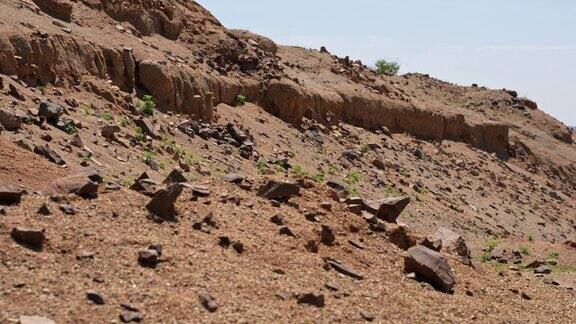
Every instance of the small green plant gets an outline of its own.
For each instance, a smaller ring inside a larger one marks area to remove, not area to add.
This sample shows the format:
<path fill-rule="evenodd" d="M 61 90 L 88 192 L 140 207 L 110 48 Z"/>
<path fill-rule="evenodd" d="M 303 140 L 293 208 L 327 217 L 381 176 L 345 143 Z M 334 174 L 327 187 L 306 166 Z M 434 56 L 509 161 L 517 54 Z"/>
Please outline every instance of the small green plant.
<path fill-rule="evenodd" d="M 559 258 L 559 253 L 557 252 L 550 252 L 548 256 L 548 259 L 551 260 L 555 260 Z"/>
<path fill-rule="evenodd" d="M 328 170 L 327 173 L 332 176 L 336 175 L 337 171 L 337 169 L 335 165 L 331 164 L 328 166 Z"/>
<path fill-rule="evenodd" d="M 80 104 L 80 108 L 86 116 L 87 115 L 91 115 L 92 113 L 91 109 L 88 105 L 84 104 Z"/>
<path fill-rule="evenodd" d="M 324 182 L 326 178 L 324 174 L 323 173 L 319 173 L 312 176 L 312 180 L 315 182 L 320 183 L 320 182 Z"/>
<path fill-rule="evenodd" d="M 292 173 L 302 177 L 309 178 L 310 176 L 310 174 L 306 171 L 304 170 L 302 166 L 298 165 L 295 165 L 291 167 L 291 171 Z"/>
<path fill-rule="evenodd" d="M 364 144 L 361 148 L 361 152 L 364 154 L 369 152 L 371 150 L 369 145 L 368 144 Z"/>
<path fill-rule="evenodd" d="M 127 127 L 130 123 L 130 119 L 128 117 L 124 116 L 123 116 L 119 118 L 118 123 L 119 125 L 123 127 Z"/>
<path fill-rule="evenodd" d="M 499 242 L 498 238 L 495 236 L 493 237 L 485 243 L 485 247 L 484 248 L 487 252 L 491 252 L 495 249 Z"/>
<path fill-rule="evenodd" d="M 528 247 L 524 246 L 523 245 L 520 249 L 520 253 L 523 255 L 530 255 L 530 253 Z"/>
<path fill-rule="evenodd" d="M 246 101 L 247 101 L 247 97 L 241 94 L 237 94 L 235 98 L 235 105 L 237 106 L 241 106 L 245 105 Z"/>
<path fill-rule="evenodd" d="M 527 239 L 529 240 L 527 241 L 534 242 L 534 238 L 532 234 L 530 234 L 531 235 L 528 235 Z"/>
<path fill-rule="evenodd" d="M 350 171 L 346 176 L 345 181 L 350 185 L 352 185 L 357 183 L 360 181 L 361 177 L 359 173 L 355 171 Z"/>
<path fill-rule="evenodd" d="M 346 190 L 349 196 L 359 196 L 359 192 L 357 188 L 355 187 L 348 187 Z"/>
<path fill-rule="evenodd" d="M 154 161 L 154 153 L 150 151 L 146 150 L 144 152 L 143 150 L 142 161 L 146 164 L 148 164 Z"/>
<path fill-rule="evenodd" d="M 120 181 L 120 185 L 122 185 L 124 187 L 128 187 L 132 186 L 133 183 L 134 185 L 134 179 L 131 177 L 126 177 L 126 178 Z"/>
<path fill-rule="evenodd" d="M 489 252 L 485 251 L 480 255 L 479 260 L 481 262 L 487 262 L 491 260 L 491 256 Z"/>
<path fill-rule="evenodd" d="M 143 101 L 142 112 L 146 115 L 152 116 L 154 114 L 154 110 L 156 107 L 156 105 L 154 99 L 151 95 L 144 95 L 143 97 Z"/>
<path fill-rule="evenodd" d="M 392 185 L 388 185 L 388 184 L 384 186 L 383 190 L 386 194 L 395 195 L 393 194 L 397 194 L 400 192 Z"/>
<path fill-rule="evenodd" d="M 76 133 L 77 131 L 75 126 L 73 122 L 71 121 L 67 121 L 64 125 L 64 132 L 71 135 Z"/>
<path fill-rule="evenodd" d="M 258 170 L 258 173 L 263 174 L 265 173 L 268 168 L 266 162 L 262 160 L 259 160 L 256 165 Z"/>
<path fill-rule="evenodd" d="M 112 114 L 109 111 L 105 111 L 101 113 L 100 118 L 106 121 L 109 121 L 113 119 L 113 118 Z"/>
<path fill-rule="evenodd" d="M 134 129 L 135 133 L 134 136 L 137 141 L 141 142 L 145 141 L 145 135 L 142 129 L 143 128 L 137 127 Z"/>
<path fill-rule="evenodd" d="M 381 59 L 376 62 L 375 66 L 375 70 L 376 74 L 381 75 L 385 74 L 390 75 L 397 75 L 400 69 L 400 65 L 398 62 L 390 60 L 382 59 Z"/>

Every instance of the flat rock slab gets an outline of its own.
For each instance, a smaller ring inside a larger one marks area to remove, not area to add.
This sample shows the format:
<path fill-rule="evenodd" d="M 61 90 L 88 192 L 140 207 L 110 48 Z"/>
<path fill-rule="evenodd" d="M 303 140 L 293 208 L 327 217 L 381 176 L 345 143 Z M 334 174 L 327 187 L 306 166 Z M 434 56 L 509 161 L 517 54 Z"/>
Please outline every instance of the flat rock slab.
<path fill-rule="evenodd" d="M 281 201 L 286 201 L 294 196 L 299 194 L 300 186 L 296 183 L 287 182 L 271 180 L 261 186 L 258 191 L 258 195 L 264 198 L 276 200 Z"/>

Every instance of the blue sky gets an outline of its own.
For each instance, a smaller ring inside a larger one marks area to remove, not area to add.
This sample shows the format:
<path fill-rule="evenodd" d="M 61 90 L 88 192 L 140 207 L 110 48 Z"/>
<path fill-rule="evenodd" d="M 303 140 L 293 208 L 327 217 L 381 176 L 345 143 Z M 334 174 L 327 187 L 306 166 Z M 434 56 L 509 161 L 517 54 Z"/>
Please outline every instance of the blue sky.
<path fill-rule="evenodd" d="M 426 73 L 441 79 L 465 85 L 475 83 L 493 88 L 505 88 L 517 90 L 519 94 L 537 101 L 541 109 L 570 125 L 576 125 L 576 0 L 489 0 L 481 1 L 449 0 L 346 0 L 297 0 L 285 1 L 263 0 L 200 0 L 226 27 L 247 29 L 269 37 L 281 44 L 318 48 L 323 45 L 332 52 L 341 56 L 349 55 L 370 65 L 378 58 L 396 59 L 402 66 L 401 73 L 414 72 Z"/>

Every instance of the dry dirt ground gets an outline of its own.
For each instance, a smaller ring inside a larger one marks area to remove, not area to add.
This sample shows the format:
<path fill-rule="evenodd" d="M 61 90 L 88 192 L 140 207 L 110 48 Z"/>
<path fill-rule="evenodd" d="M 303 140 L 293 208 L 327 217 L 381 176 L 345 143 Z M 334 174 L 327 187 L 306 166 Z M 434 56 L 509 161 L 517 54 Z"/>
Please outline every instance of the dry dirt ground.
<path fill-rule="evenodd" d="M 0 108 L 27 115 L 17 129 L 0 132 L 0 185 L 13 184 L 27 190 L 20 205 L 0 207 L 0 323 L 26 322 L 22 315 L 39 315 L 61 323 L 120 322 L 129 307 L 145 322 L 400 322 L 576 322 L 576 248 L 567 243 L 576 241 L 576 145 L 568 128 L 509 91 L 451 85 L 423 75 L 377 76 L 357 62 L 339 58 L 322 51 L 277 46 L 270 40 L 241 31 L 229 31 L 194 1 L 152 1 L 145 9 L 136 1 L 40 1 L 0 0 Z M 385 223 L 385 231 L 375 231 L 366 220 L 366 214 L 356 214 L 326 186 L 329 181 L 340 183 L 348 196 L 360 196 L 364 201 L 395 196 L 410 196 L 411 202 L 398 219 L 401 228 L 431 238 L 438 228 L 446 227 L 462 235 L 471 251 L 472 267 L 462 264 L 460 258 L 445 252 L 457 283 L 451 295 L 434 290 L 431 285 L 408 278 L 404 272 L 404 250 L 391 242 L 390 234 L 398 225 Z M 174 168 L 181 168 L 190 185 L 209 188 L 209 195 L 195 199 L 188 187 L 177 201 L 177 221 L 160 223 L 149 217 L 147 196 L 128 189 L 143 171 L 160 184 Z M 104 176 L 97 199 L 84 199 L 73 194 L 52 194 L 53 182 L 83 167 L 95 168 Z M 258 185 L 272 178 L 300 182 L 301 194 L 282 204 L 257 196 Z M 10 237 L 14 227 L 45 229 L 46 241 L 40 252 L 20 245 Z M 39 103 L 46 99 L 62 106 L 67 128 L 39 119 Z M 161 244 L 164 251 L 156 268 L 141 267 L 137 254 L 153 244 Z M 517 251 L 522 257 L 517 265 L 489 260 L 490 250 Z M 325 268 L 327 258 L 336 259 L 364 277 L 356 279 Z M 231 172 L 242 174 L 254 183 L 249 191 L 221 179 Z M 60 166 L 33 152 L 35 146 L 48 145 L 66 164 Z M 298 304 L 298 295 L 310 293 L 324 296 L 324 307 Z M 528 265 L 534 261 L 547 263 L 552 273 L 537 277 Z M 322 226 L 330 227 L 337 238 L 332 246 L 321 243 Z M 155 105 L 153 116 L 143 114 L 144 94 L 151 94 Z M 231 127 L 249 135 L 240 144 L 229 141 Z M 137 123 L 140 118 L 149 121 L 158 137 L 148 136 Z M 200 299 L 210 294 L 218 308 L 210 313 Z M 93 290 L 105 300 L 99 306 L 85 296 Z M 102 136 L 103 126 L 118 125 L 113 137 Z M 59 208 L 64 203 L 76 208 L 75 215 L 66 214 Z M 238 105 L 238 93 L 247 96 L 247 104 Z M 310 241 L 317 242 L 318 252 L 310 252 Z M 284 226 L 270 220 L 280 214 Z M 221 244 L 224 236 L 232 242 L 227 248 Z M 70 144 L 79 135 L 83 145 Z M 45 203 L 50 214 L 38 212 Z M 210 214 L 214 223 L 202 221 Z"/>

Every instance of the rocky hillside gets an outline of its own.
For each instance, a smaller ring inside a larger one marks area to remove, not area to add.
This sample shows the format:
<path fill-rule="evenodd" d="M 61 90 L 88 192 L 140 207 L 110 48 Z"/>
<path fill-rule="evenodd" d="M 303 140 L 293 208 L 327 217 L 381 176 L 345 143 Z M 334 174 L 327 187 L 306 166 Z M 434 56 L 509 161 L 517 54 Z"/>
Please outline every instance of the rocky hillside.
<path fill-rule="evenodd" d="M 493 90 L 478 85 L 458 86 L 421 74 L 378 76 L 358 60 L 331 55 L 328 49 L 311 50 L 277 45 L 271 40 L 243 30 L 228 30 L 202 6 L 187 0 L 122 1 L 104 0 L 0 0 L 0 247 L 0 323 L 157 322 L 301 321 L 450 322 L 571 322 L 576 316 L 576 148 L 574 131 L 537 108 L 537 104 L 509 89 Z"/>

